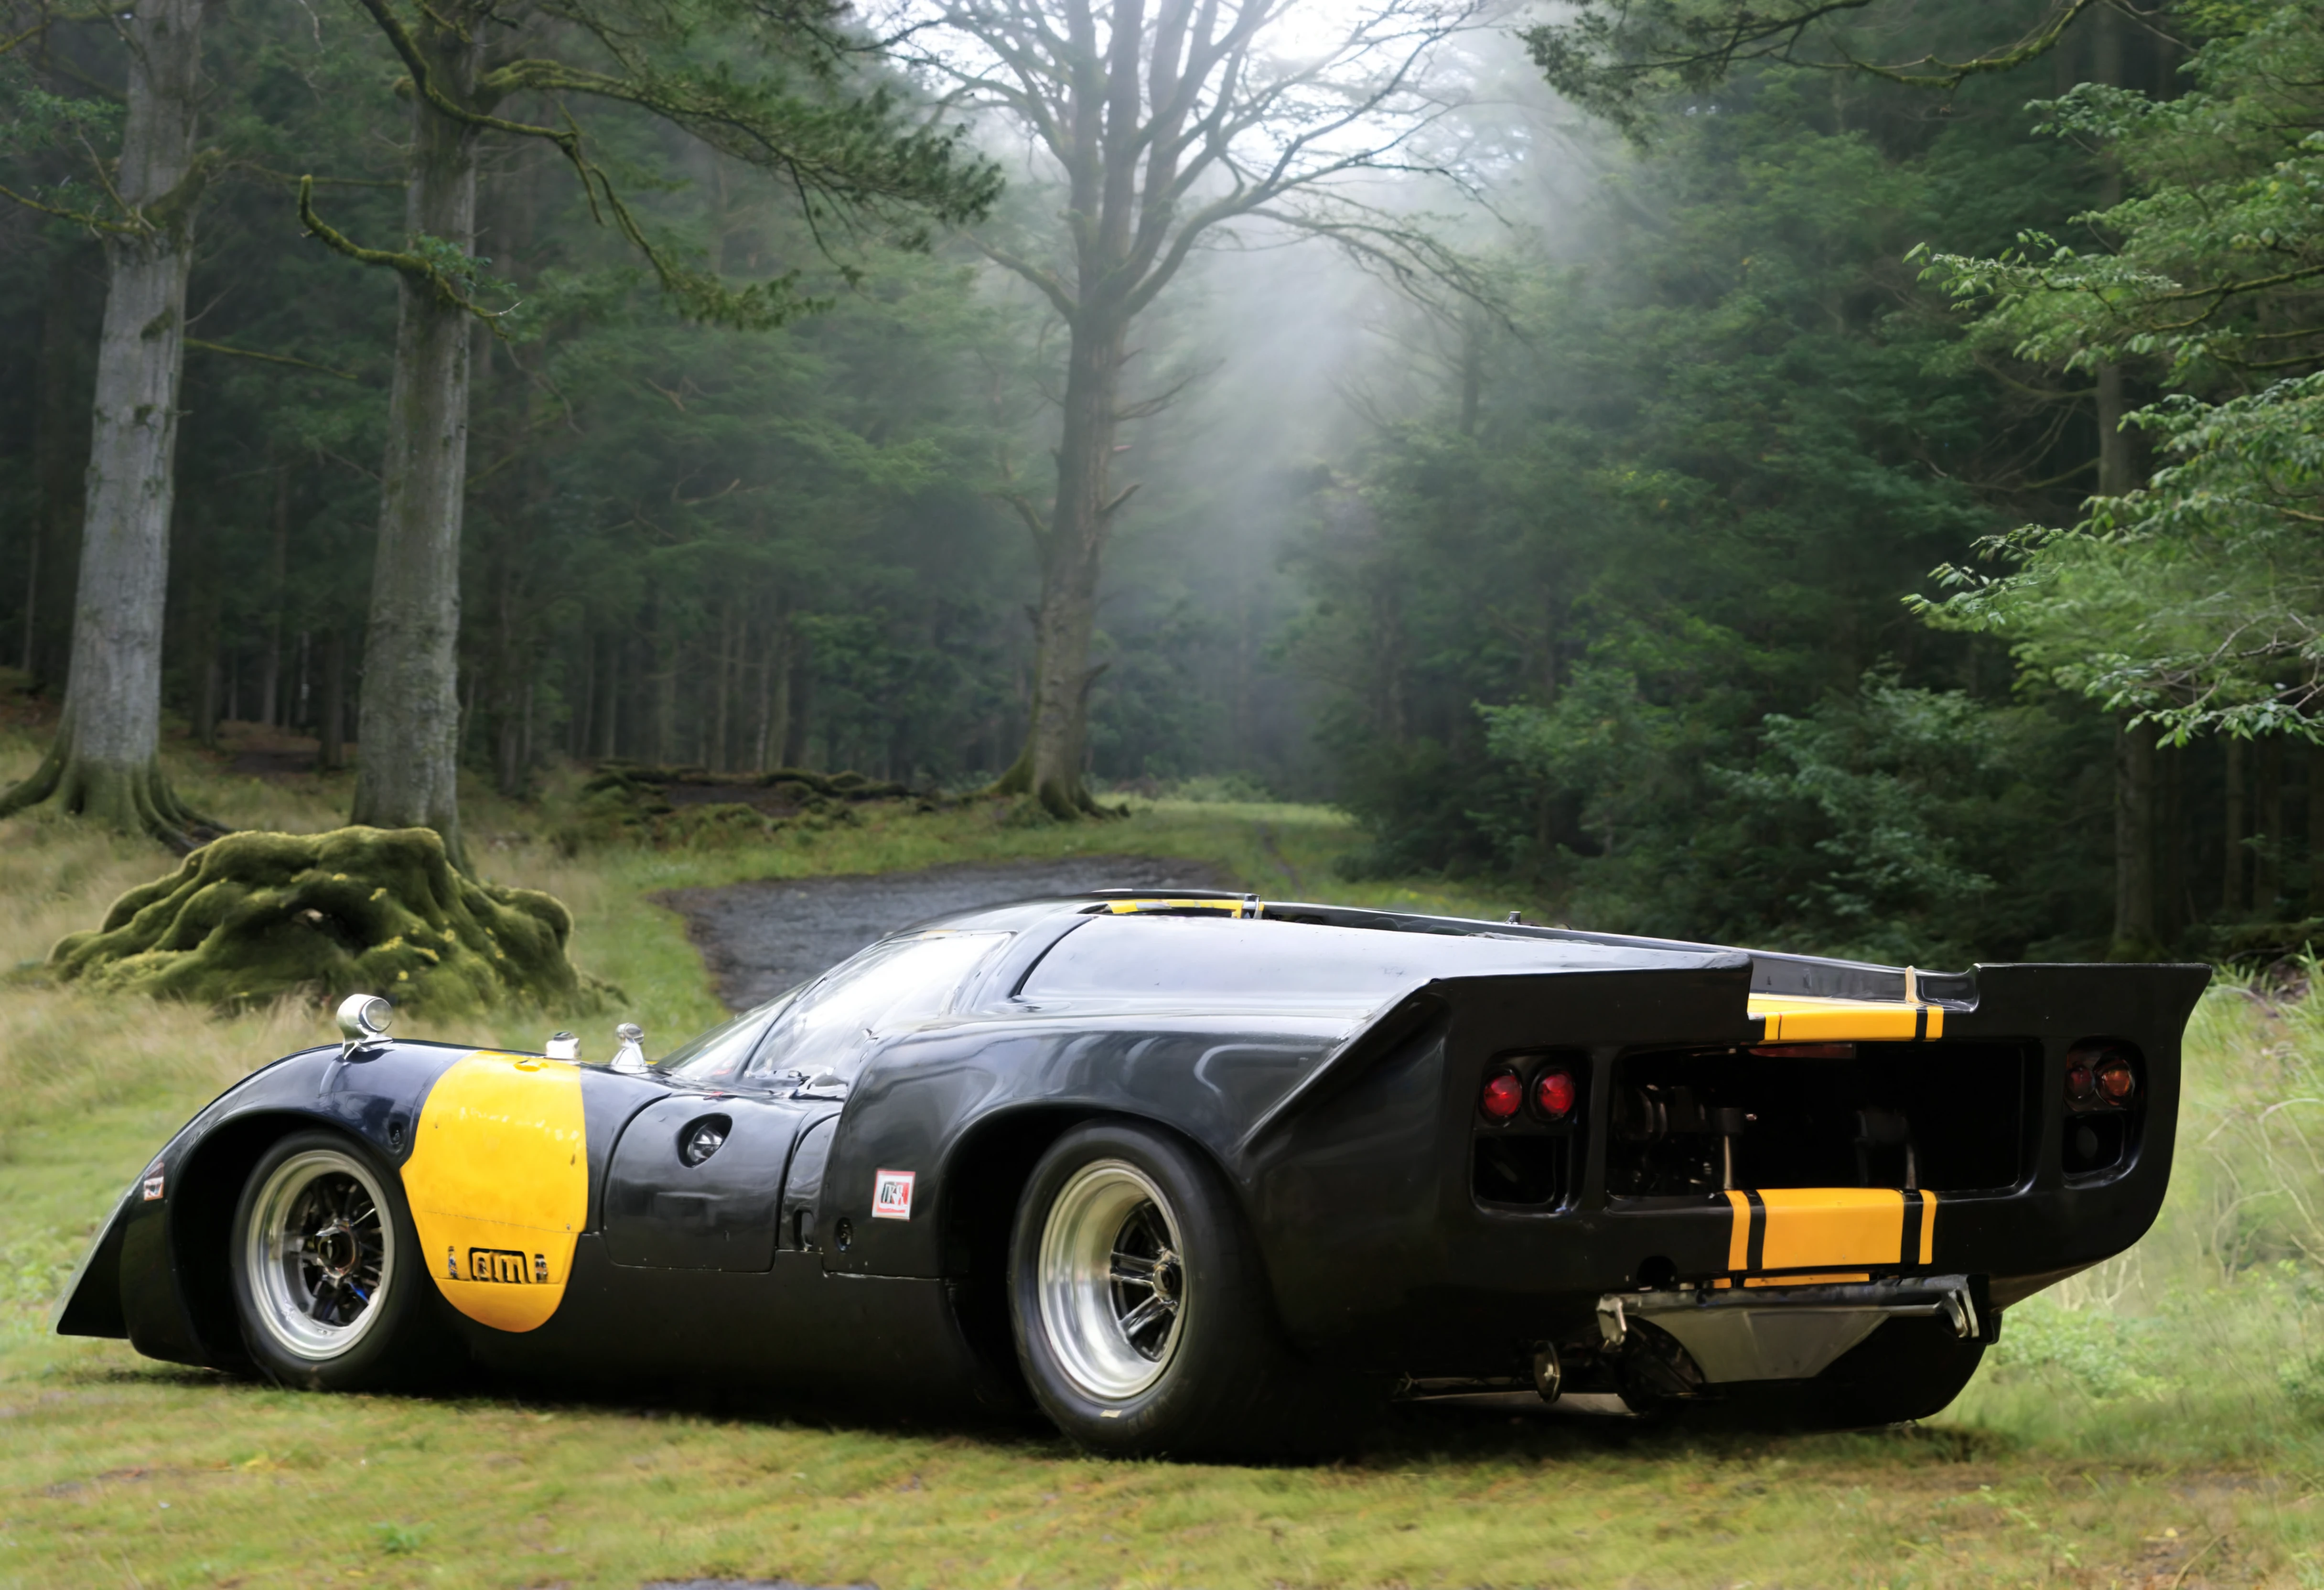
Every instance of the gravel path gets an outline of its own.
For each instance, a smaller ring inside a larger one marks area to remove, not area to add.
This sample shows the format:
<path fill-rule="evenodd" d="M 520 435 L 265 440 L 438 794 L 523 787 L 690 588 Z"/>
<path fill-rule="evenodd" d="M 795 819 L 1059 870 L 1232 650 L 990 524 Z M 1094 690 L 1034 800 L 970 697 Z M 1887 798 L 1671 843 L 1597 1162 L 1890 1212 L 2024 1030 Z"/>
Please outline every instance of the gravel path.
<path fill-rule="evenodd" d="M 1235 883 L 1212 864 L 1174 859 L 1130 856 L 1093 856 L 1059 860 L 952 865 L 915 872 L 755 881 L 729 886 L 669 890 L 656 898 L 685 916 L 690 937 L 716 982 L 719 996 L 730 1009 L 742 1010 L 769 999 L 840 960 L 890 931 L 934 917 L 995 904 L 1111 887 L 1151 889 L 1234 887 Z"/>

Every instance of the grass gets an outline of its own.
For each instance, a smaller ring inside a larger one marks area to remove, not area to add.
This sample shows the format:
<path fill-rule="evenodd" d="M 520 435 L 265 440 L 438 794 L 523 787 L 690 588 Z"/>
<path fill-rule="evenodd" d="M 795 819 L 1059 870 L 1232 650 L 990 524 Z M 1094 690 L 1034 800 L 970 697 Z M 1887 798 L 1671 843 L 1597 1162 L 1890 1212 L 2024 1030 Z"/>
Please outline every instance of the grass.
<path fill-rule="evenodd" d="M 2163 1221 L 2134 1254 L 2012 1312 L 2002 1346 L 1957 1408 L 1921 1429 L 1815 1438 L 1706 1436 L 1613 1420 L 1479 1409 L 1412 1411 L 1339 1465 L 1277 1469 L 1095 1462 L 1032 1431 L 831 1425 L 761 1407 L 499 1392 L 436 1400 L 300 1396 L 145 1362 L 122 1344 L 50 1337 L 46 1312 L 98 1217 L 170 1129 L 254 1063 L 325 1034 L 317 1014 L 290 1006 L 232 1018 L 14 981 L 0 983 L 0 1585 L 618 1585 L 715 1575 L 905 1586 L 1546 1585 L 1873 1585 L 2324 1584 L 2324 1107 L 2285 1101 L 2324 1098 L 2324 1000 L 2229 987 L 2205 1001 L 2191 1038 L 2181 1164 Z M 1335 879 L 1330 863 L 1359 838 L 1331 814 L 1305 807 L 1153 802 L 1103 827 L 1014 827 L 975 807 L 923 815 L 889 809 L 795 844 L 695 854 L 614 850 L 568 857 L 530 838 L 534 815 L 478 796 L 471 838 L 493 877 L 559 893 L 578 915 L 576 960 L 625 988 L 637 1019 L 673 1039 L 718 1013 L 676 918 L 650 901 L 667 887 L 1096 850 L 1212 859 L 1261 892 L 1497 916 L 1527 901 Z M 166 863 L 156 852 L 51 821 L 0 823 L 0 967 L 29 960 Z M 197 800 L 236 824 L 313 830 L 339 821 L 344 785 L 237 779 L 189 762 L 180 775 Z M 538 1038 L 556 1014 L 510 1012 L 464 1027 L 476 1039 Z M 30 765 L 31 742 L 0 737 L 0 780 Z M 679 1353 L 695 1322 L 676 1321 L 658 1349 Z"/>

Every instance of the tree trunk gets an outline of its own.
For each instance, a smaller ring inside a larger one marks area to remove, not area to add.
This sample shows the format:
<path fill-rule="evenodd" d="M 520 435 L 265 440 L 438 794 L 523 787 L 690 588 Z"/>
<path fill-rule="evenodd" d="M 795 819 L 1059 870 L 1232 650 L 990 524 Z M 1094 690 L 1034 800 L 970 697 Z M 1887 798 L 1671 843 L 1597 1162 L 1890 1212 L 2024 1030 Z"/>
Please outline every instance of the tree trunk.
<path fill-rule="evenodd" d="M 1037 648 L 1028 739 L 1018 759 L 995 785 L 995 793 L 1029 795 L 1059 819 L 1102 813 L 1087 792 L 1083 776 L 1089 696 L 1098 673 L 1088 666 L 1102 561 L 1109 522 L 1122 499 L 1110 492 L 1110 469 L 1118 426 L 1118 397 L 1127 323 L 1092 317 L 1073 326 L 1057 466 L 1058 497 L 1047 526 L 1036 529 L 1043 584 L 1035 620 Z"/>
<path fill-rule="evenodd" d="M 815 687 L 811 645 L 802 644 L 794 631 L 788 654 L 790 661 L 790 686 L 784 699 L 789 712 L 784 739 L 783 766 L 800 767 L 810 767 L 809 749 L 814 718 Z"/>
<path fill-rule="evenodd" d="M 90 321 L 88 282 L 100 276 L 87 245 L 60 246 L 52 256 L 42 306 L 32 473 L 40 505 L 31 528 L 26 565 L 26 601 L 22 663 L 34 688 L 62 685 L 70 625 L 60 620 L 70 605 L 75 544 L 85 521 L 86 470 L 89 456 L 90 395 L 82 383 L 83 356 Z"/>
<path fill-rule="evenodd" d="M 1462 353 L 1459 374 L 1459 404 L 1458 432 L 1463 438 L 1474 437 L 1480 404 L 1485 343 L 1490 328 L 1484 311 L 1471 303 L 1463 310 L 1462 326 Z"/>
<path fill-rule="evenodd" d="M 323 667 L 322 699 L 318 713 L 318 771 L 337 771 L 345 765 L 346 660 L 346 647 L 342 628 L 335 623 L 325 631 Z"/>
<path fill-rule="evenodd" d="M 2240 739 L 2229 737 L 2225 745 L 2224 849 L 2221 913 L 2230 921 L 2243 914 L 2249 900 L 2245 883 L 2248 876 L 2249 851 L 2244 841 L 2246 830 L 2246 744 Z"/>
<path fill-rule="evenodd" d="M 44 802 L 123 831 L 146 833 L 187 849 L 216 830 L 177 801 L 159 767 L 160 692 L 176 431 L 192 218 L 209 165 L 195 154 L 203 0 L 152 0 L 119 23 L 130 47 L 128 106 L 115 186 L 134 216 L 105 239 L 108 284 L 97 361 L 83 532 L 66 695 L 57 738 L 33 777 L 0 798 L 0 816 Z"/>
<path fill-rule="evenodd" d="M 400 310 L 377 543 L 358 721 L 359 756 L 352 821 L 383 828 L 429 827 L 439 833 L 455 865 L 467 869 L 458 820 L 456 774 L 461 719 L 456 650 L 470 368 L 469 313 L 429 282 L 399 279 Z M 413 243 L 431 238 L 466 257 L 475 250 L 475 132 L 415 98 L 406 225 Z M 431 19 L 420 24 L 418 36 L 436 81 L 456 103 L 469 98 L 481 47 Z"/>
<path fill-rule="evenodd" d="M 599 694 L 601 703 L 597 758 L 609 760 L 619 753 L 620 705 L 623 698 L 623 666 L 630 648 L 618 642 L 604 646 L 606 676 Z"/>
<path fill-rule="evenodd" d="M 787 615 L 779 606 L 770 632 L 768 658 L 767 701 L 760 771 L 784 765 L 789 745 L 792 714 L 793 645 Z"/>
<path fill-rule="evenodd" d="M 2275 917 L 2281 887 L 2280 862 L 2282 850 L 2283 806 L 2282 795 L 2282 740 L 2271 736 L 2257 744 L 2257 796 L 2255 804 L 2256 832 L 2254 850 L 2254 905 L 2255 914 L 2267 918 Z"/>
<path fill-rule="evenodd" d="M 585 758 L 590 740 L 596 679 L 595 639 L 591 636 L 584 639 L 581 654 L 581 666 L 578 670 L 580 693 L 567 723 L 567 756 L 576 763 Z"/>
<path fill-rule="evenodd" d="M 2307 760 L 2307 810 L 2308 893 L 2307 915 L 2324 916 L 2324 745 L 2310 745 Z"/>
<path fill-rule="evenodd" d="M 28 685 L 32 682 L 37 629 L 42 526 L 37 516 L 28 528 L 25 566 L 21 668 Z"/>
<path fill-rule="evenodd" d="M 270 728 L 285 726 L 289 719 L 281 689 L 283 654 L 284 611 L 288 597 L 287 576 L 290 516 L 290 471 L 286 467 L 277 471 L 265 597 L 267 607 L 265 649 L 262 661 L 259 721 Z"/>
<path fill-rule="evenodd" d="M 2188 853 L 2190 832 L 2186 812 L 2186 773 L 2188 758 L 2183 749 L 2158 749 L 2159 819 L 2158 930 L 2167 941 L 2175 941 L 2182 932 L 2200 919 L 2192 902 L 2191 869 Z"/>
<path fill-rule="evenodd" d="M 731 602 L 722 604 L 714 687 L 713 722 L 706 762 L 710 771 L 723 773 L 730 769 L 729 751 L 735 642 L 733 609 Z"/>
<path fill-rule="evenodd" d="M 2119 729 L 2116 735 L 2116 907 L 2111 959 L 2134 960 L 2155 959 L 2159 945 L 2156 915 L 2154 808 L 2156 744 L 2153 724 Z"/>

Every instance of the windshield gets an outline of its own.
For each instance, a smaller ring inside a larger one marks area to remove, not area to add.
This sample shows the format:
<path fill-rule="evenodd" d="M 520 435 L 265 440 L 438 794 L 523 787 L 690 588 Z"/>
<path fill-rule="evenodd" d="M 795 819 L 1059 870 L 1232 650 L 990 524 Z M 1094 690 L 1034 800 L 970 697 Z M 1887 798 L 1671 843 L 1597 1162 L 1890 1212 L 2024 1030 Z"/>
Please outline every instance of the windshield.
<path fill-rule="evenodd" d="M 694 1038 L 659 1062 L 659 1071 L 699 1082 L 711 1083 L 736 1080 L 771 1024 L 788 1008 L 801 990 L 796 987 L 777 998 L 744 1013 Z"/>
<path fill-rule="evenodd" d="M 770 1036 L 748 1071 L 753 1077 L 789 1071 L 851 1075 L 866 1040 L 944 1014 L 955 992 L 1010 933 L 935 931 L 880 941 L 808 987 L 788 1009 L 779 1013 Z"/>

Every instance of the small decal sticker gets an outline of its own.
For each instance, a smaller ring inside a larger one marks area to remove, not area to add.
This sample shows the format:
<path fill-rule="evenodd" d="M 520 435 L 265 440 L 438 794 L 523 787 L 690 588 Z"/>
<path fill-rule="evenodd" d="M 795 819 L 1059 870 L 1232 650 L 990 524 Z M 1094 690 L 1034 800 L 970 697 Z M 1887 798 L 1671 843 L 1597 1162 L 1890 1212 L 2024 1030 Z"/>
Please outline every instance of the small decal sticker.
<path fill-rule="evenodd" d="M 455 1250 L 448 1245 L 446 1251 L 445 1268 L 446 1279 L 457 1280 L 459 1276 Z"/>
<path fill-rule="evenodd" d="M 528 1282 L 526 1256 L 521 1251 L 496 1250 L 471 1248 L 468 1255 L 469 1279 L 475 1282 L 512 1284 L 524 1284 Z M 540 1265 L 544 1284 L 546 1280 L 545 1257 Z"/>
<path fill-rule="evenodd" d="M 876 1172 L 872 1214 L 875 1218 L 910 1219 L 916 1172 L 908 1171 L 881 1170 Z"/>
<path fill-rule="evenodd" d="M 161 1173 L 145 1177 L 142 1183 L 143 1201 L 161 1201 L 164 1196 L 164 1177 Z"/>

